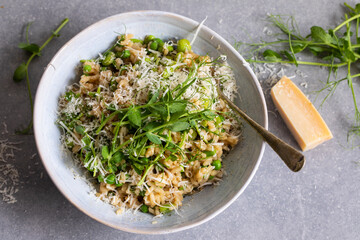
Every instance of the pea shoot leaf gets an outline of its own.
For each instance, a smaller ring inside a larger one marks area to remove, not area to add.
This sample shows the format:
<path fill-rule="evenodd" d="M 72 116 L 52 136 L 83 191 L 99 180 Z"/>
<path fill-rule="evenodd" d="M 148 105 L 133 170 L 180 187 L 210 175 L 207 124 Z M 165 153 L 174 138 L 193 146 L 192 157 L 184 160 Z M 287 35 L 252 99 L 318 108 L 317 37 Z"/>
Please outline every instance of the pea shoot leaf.
<path fill-rule="evenodd" d="M 272 50 L 268 49 L 263 52 L 263 56 L 265 59 L 265 60 L 269 61 L 278 62 L 282 60 L 281 55 L 276 52 Z"/>
<path fill-rule="evenodd" d="M 185 109 L 187 105 L 185 102 L 177 102 L 173 103 L 170 105 L 169 106 L 170 113 L 172 113 L 183 112 Z"/>
<path fill-rule="evenodd" d="M 144 168 L 144 165 L 140 164 L 136 162 L 133 162 L 133 166 L 135 166 L 135 170 L 138 174 L 137 170 L 140 170 L 140 176 L 142 174 L 141 170 L 145 169 Z"/>
<path fill-rule="evenodd" d="M 128 117 L 130 122 L 135 125 L 139 127 L 140 127 L 142 122 L 141 118 L 141 114 L 140 110 L 136 108 L 133 108 L 128 111 Z"/>
<path fill-rule="evenodd" d="M 186 130 L 190 128 L 190 124 L 187 122 L 177 122 L 175 123 L 170 126 L 170 130 L 174 132 L 178 132 Z"/>
<path fill-rule="evenodd" d="M 359 3 L 357 4 L 356 4 L 355 8 L 355 12 L 358 13 L 360 13 L 360 3 Z"/>
<path fill-rule="evenodd" d="M 107 146 L 103 146 L 101 149 L 101 153 L 103 158 L 106 159 L 108 159 L 109 155 L 109 150 Z"/>
<path fill-rule="evenodd" d="M 143 126 L 143 130 L 148 131 L 153 129 L 161 125 L 161 123 L 157 122 L 152 122 L 148 123 L 144 128 Z"/>
<path fill-rule="evenodd" d="M 217 115 L 217 114 L 210 110 L 206 110 L 208 111 L 204 111 L 202 114 L 204 117 L 205 118 L 208 120 L 213 120 Z"/>
<path fill-rule="evenodd" d="M 155 134 L 148 132 L 147 131 L 146 135 L 149 140 L 155 144 L 161 144 L 161 141 Z"/>
<path fill-rule="evenodd" d="M 26 76 L 26 74 L 27 68 L 25 63 L 23 63 L 19 65 L 15 71 L 13 75 L 13 79 L 15 82 L 19 82 L 25 78 Z"/>
<path fill-rule="evenodd" d="M 315 26 L 311 27 L 311 38 L 316 41 L 321 43 L 332 44 L 336 43 L 336 42 L 330 34 L 328 33 L 322 28 L 318 26 Z"/>
<path fill-rule="evenodd" d="M 21 43 L 18 46 L 18 47 L 27 51 L 31 53 L 33 53 L 39 56 L 41 55 L 40 52 L 40 48 L 37 44 Z"/>
<path fill-rule="evenodd" d="M 280 52 L 290 61 L 294 61 L 295 60 L 294 57 L 287 51 L 285 50 Z"/>
<path fill-rule="evenodd" d="M 151 97 L 148 103 L 148 104 L 152 104 L 155 103 L 159 96 L 159 91 L 156 91 Z"/>
<path fill-rule="evenodd" d="M 168 112 L 167 113 L 167 108 L 163 105 L 157 105 L 149 107 L 149 110 L 153 113 L 160 116 L 163 120 L 166 120 Z"/>
<path fill-rule="evenodd" d="M 353 52 L 354 51 L 352 51 L 349 49 L 345 49 L 344 52 L 345 57 L 350 61 L 352 61 L 352 62 L 356 60 L 356 58 Z"/>
<path fill-rule="evenodd" d="M 116 152 L 112 155 L 111 160 L 111 161 L 115 163 L 115 164 L 120 163 L 120 161 L 124 158 L 124 154 L 123 153 L 118 151 L 119 152 Z"/>
<path fill-rule="evenodd" d="M 75 131 L 80 134 L 83 135 L 85 134 L 85 128 L 82 126 L 79 125 L 75 127 Z"/>
<path fill-rule="evenodd" d="M 307 44 L 301 43 L 294 42 L 296 43 L 292 43 L 293 52 L 295 53 L 295 54 L 300 52 L 304 50 L 307 46 Z"/>
<path fill-rule="evenodd" d="M 90 138 L 88 136 L 84 136 L 86 137 L 83 137 L 81 141 L 86 145 L 84 146 L 89 146 L 91 142 Z"/>
<path fill-rule="evenodd" d="M 324 47 L 320 46 L 309 46 L 308 49 L 312 52 L 314 56 L 318 56 L 318 54 L 322 53 L 328 50 Z"/>

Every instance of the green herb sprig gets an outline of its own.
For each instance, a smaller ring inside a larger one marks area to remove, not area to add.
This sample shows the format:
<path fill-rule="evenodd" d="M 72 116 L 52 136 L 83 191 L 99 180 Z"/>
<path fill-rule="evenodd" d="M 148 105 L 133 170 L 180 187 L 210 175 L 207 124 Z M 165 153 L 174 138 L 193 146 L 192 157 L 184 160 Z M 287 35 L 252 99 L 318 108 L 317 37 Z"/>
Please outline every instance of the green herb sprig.
<path fill-rule="evenodd" d="M 318 91 L 328 90 L 328 94 L 324 98 L 323 102 L 333 94 L 339 84 L 344 81 L 348 81 L 347 82 L 352 94 L 355 116 L 355 125 L 350 132 L 355 133 L 360 133 L 360 114 L 354 90 L 353 81 L 355 78 L 360 77 L 360 74 L 352 74 L 353 67 L 360 62 L 360 40 L 359 33 L 360 11 L 360 3 L 353 7 L 344 2 L 345 7 L 350 11 L 344 17 L 344 21 L 334 28 L 326 31 L 322 28 L 318 26 L 311 27 L 310 32 L 307 36 L 302 36 L 299 30 L 295 19 L 291 16 L 286 19 L 282 16 L 278 15 L 269 15 L 269 20 L 280 32 L 276 41 L 263 41 L 260 43 L 250 43 L 238 42 L 234 44 L 241 52 L 247 49 L 248 63 L 275 63 L 317 66 L 329 68 L 329 73 L 324 87 Z M 298 53 L 311 53 L 317 57 L 318 61 L 301 61 L 296 58 Z M 331 72 L 337 76 L 338 68 L 347 68 L 347 75 L 342 78 L 330 81 Z M 259 53 L 263 59 L 259 59 Z"/>
<path fill-rule="evenodd" d="M 32 23 L 29 23 L 26 28 L 26 43 L 19 43 L 18 47 L 26 51 L 32 53 L 26 63 L 21 63 L 15 70 L 13 75 L 13 79 L 15 82 L 19 82 L 26 78 L 27 87 L 32 116 L 30 121 L 27 127 L 22 130 L 16 132 L 19 134 L 29 134 L 32 128 L 33 122 L 32 115 L 33 117 L 33 99 L 31 91 L 30 84 L 28 69 L 30 64 L 34 57 L 41 56 L 42 51 L 45 46 L 55 37 L 60 37 L 59 33 L 62 28 L 68 23 L 69 19 L 65 18 L 60 25 L 56 30 L 52 32 L 51 36 L 40 46 L 34 43 L 30 43 L 28 34 L 29 30 Z"/>

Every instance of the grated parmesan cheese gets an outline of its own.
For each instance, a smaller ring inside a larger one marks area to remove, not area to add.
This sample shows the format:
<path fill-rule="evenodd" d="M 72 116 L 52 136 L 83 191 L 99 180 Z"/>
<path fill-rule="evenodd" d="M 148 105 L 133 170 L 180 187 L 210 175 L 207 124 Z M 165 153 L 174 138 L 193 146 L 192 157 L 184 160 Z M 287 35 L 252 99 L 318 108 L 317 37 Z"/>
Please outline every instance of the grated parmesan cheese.
<path fill-rule="evenodd" d="M 17 146 L 21 142 L 10 142 L 7 140 L 0 140 L 0 193 L 2 196 L 2 201 L 11 204 L 17 202 L 17 201 L 14 195 L 18 191 L 19 179 L 19 174 L 17 169 L 11 164 L 7 161 L 15 157 L 14 151 L 20 151 L 21 149 Z"/>

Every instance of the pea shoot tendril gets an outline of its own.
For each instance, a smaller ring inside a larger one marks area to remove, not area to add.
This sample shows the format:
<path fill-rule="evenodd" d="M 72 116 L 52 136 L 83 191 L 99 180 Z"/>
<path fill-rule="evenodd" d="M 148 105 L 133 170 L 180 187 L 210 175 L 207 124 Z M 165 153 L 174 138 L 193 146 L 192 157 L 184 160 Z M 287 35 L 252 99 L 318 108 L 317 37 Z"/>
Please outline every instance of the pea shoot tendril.
<path fill-rule="evenodd" d="M 21 63 L 15 70 L 13 75 L 13 79 L 15 82 L 19 82 L 26 78 L 27 89 L 28 91 L 29 99 L 31 110 L 31 119 L 28 125 L 25 129 L 17 131 L 16 134 L 28 134 L 32 131 L 33 121 L 32 117 L 33 115 L 33 99 L 31 91 L 30 84 L 28 69 L 30 64 L 34 57 L 41 56 L 41 52 L 46 45 L 55 37 L 60 37 L 59 33 L 62 28 L 68 23 L 69 19 L 65 18 L 61 23 L 59 27 L 54 31 L 53 31 L 51 36 L 40 46 L 36 44 L 29 42 L 28 32 L 30 27 L 32 23 L 29 23 L 26 28 L 26 43 L 19 43 L 18 47 L 26 51 L 31 53 L 31 54 L 26 63 Z"/>

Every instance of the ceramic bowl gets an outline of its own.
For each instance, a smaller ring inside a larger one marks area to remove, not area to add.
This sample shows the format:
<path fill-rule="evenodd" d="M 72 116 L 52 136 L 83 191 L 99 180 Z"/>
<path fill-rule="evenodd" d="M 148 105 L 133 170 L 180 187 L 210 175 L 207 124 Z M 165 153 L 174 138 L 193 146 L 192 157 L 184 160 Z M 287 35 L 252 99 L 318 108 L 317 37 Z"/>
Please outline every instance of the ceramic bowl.
<path fill-rule="evenodd" d="M 37 147 L 43 163 L 51 179 L 66 198 L 79 209 L 94 219 L 111 227 L 125 231 L 146 234 L 157 234 L 175 232 L 196 226 L 209 220 L 221 212 L 240 196 L 253 177 L 260 163 L 264 149 L 264 143 L 261 137 L 245 123 L 243 133 L 243 140 L 227 156 L 224 161 L 224 168 L 227 173 L 224 177 L 219 186 L 207 187 L 202 191 L 184 199 L 183 205 L 179 210 L 180 216 L 176 214 L 167 215 L 156 219 L 156 224 L 150 214 L 128 212 L 117 216 L 113 207 L 97 199 L 94 193 L 94 188 L 80 177 L 83 173 L 81 169 L 75 165 L 71 156 L 62 150 L 60 140 L 60 129 L 55 125 L 59 96 L 65 92 L 65 87 L 77 80 L 75 67 L 79 65 L 79 60 L 93 58 L 108 48 L 114 41 L 118 33 L 132 33 L 137 37 L 141 38 L 149 34 L 165 39 L 174 38 L 187 38 L 191 40 L 200 23 L 185 17 L 171 13 L 156 11 L 140 11 L 119 14 L 104 19 L 92 25 L 81 32 L 62 47 L 50 62 L 43 75 L 38 88 L 36 96 L 34 118 L 34 128 Z M 220 36 L 206 26 L 202 26 L 193 46 L 194 53 L 207 54 L 214 58 L 222 54 L 227 56 L 228 62 L 233 68 L 237 80 L 238 90 L 241 97 L 237 99 L 237 104 L 243 109 L 255 120 L 267 128 L 267 112 L 265 100 L 260 86 L 253 72 L 249 66 L 234 48 Z"/>

